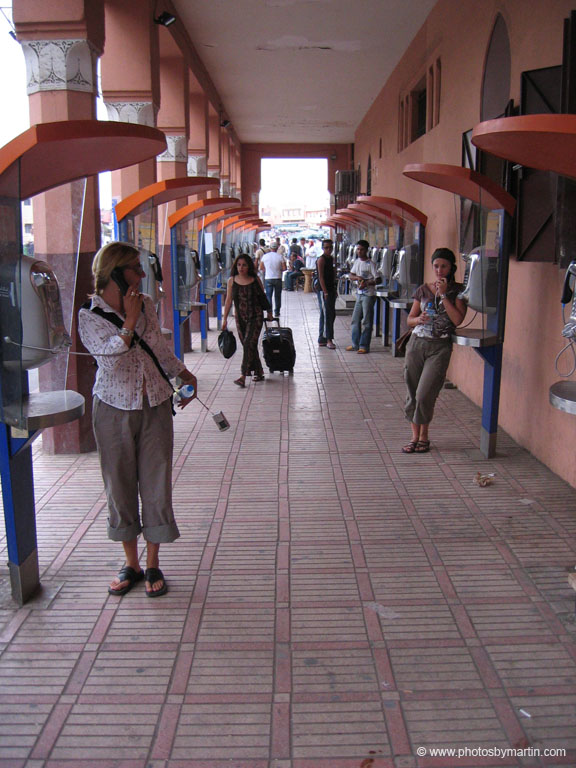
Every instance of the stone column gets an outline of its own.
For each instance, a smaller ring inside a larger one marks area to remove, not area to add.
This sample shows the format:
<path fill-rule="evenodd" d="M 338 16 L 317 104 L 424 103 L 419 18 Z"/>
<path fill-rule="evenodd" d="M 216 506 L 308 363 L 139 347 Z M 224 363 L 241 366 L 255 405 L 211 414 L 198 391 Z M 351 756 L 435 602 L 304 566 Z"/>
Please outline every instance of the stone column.
<path fill-rule="evenodd" d="M 104 42 L 104 13 L 103 0 L 60 0 L 56 18 L 52 4 L 28 0 L 15 0 L 13 7 L 15 28 L 26 60 L 31 124 L 74 119 L 96 119 L 96 64 Z M 100 247 L 100 221 L 97 177 L 83 182 L 65 185 L 34 198 L 33 205 L 35 255 L 46 261 L 54 268 L 59 281 L 66 318 L 71 318 L 72 352 L 79 351 L 80 343 L 75 329 L 77 312 L 91 289 L 91 264 L 94 253 Z M 86 398 L 86 413 L 81 419 L 65 425 L 45 430 L 43 434 L 43 448 L 50 453 L 76 453 L 94 450 L 95 446 L 91 424 L 91 392 L 95 368 L 90 358 L 60 355 L 51 363 L 39 369 L 40 389 L 46 391 L 65 388 L 79 391 Z"/>
<path fill-rule="evenodd" d="M 228 196 L 230 189 L 230 149 L 229 136 L 226 128 L 221 127 L 220 132 L 221 160 L 221 171 L 220 178 L 221 180 L 220 191 L 223 196 Z"/>
<path fill-rule="evenodd" d="M 159 180 L 187 177 L 188 152 L 189 110 L 188 98 L 189 94 L 189 71 L 181 52 L 169 30 L 162 27 L 159 31 L 160 57 L 160 85 L 161 99 L 156 126 L 166 134 L 167 150 L 157 158 L 157 176 Z M 158 213 L 158 254 L 161 259 L 164 281 L 165 298 L 161 306 L 161 317 L 163 326 L 173 329 L 172 295 L 171 270 L 170 235 L 168 224 L 168 216 L 189 202 L 185 196 L 159 207 Z M 190 335 L 187 329 L 183 334 L 183 349 L 186 353 L 190 348 Z"/>
<path fill-rule="evenodd" d="M 208 100 L 194 76 L 191 73 L 190 78 L 189 107 L 189 132 L 188 155 L 188 176 L 207 176 L 208 130 Z"/>
<path fill-rule="evenodd" d="M 101 63 L 102 92 L 110 120 L 120 121 L 156 127 L 156 115 L 160 104 L 158 26 L 154 22 L 154 0 L 105 0 L 106 44 Z M 153 158 L 142 163 L 112 173 L 112 196 L 115 203 L 142 188 L 156 182 L 156 162 Z"/>
<path fill-rule="evenodd" d="M 218 113 L 209 104 L 209 115 L 208 122 L 209 134 L 208 157 L 207 167 L 209 177 L 220 178 L 221 172 L 221 156 L 220 133 L 220 122 Z"/>

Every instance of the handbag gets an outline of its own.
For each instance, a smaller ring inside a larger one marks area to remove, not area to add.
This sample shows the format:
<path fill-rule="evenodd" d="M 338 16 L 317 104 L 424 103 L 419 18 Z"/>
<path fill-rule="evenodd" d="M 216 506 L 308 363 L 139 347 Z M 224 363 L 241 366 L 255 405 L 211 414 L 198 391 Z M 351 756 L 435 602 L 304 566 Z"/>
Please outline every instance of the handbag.
<path fill-rule="evenodd" d="M 237 347 L 236 339 L 232 331 L 226 330 L 222 330 L 218 337 L 218 346 L 220 351 L 224 358 L 228 359 L 232 357 L 236 351 Z"/>
<path fill-rule="evenodd" d="M 395 343 L 395 349 L 396 357 L 404 357 L 406 353 L 406 349 L 407 345 L 412 333 L 413 328 L 410 328 L 400 336 Z"/>

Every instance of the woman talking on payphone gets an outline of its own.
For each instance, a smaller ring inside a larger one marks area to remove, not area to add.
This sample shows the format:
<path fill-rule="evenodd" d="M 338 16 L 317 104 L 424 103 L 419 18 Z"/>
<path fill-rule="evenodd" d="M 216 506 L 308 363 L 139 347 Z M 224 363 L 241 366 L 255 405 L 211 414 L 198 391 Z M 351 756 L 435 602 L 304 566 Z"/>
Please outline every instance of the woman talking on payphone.
<path fill-rule="evenodd" d="M 172 462 L 173 444 L 172 395 L 174 390 L 168 378 L 178 376 L 184 383 L 194 385 L 194 396 L 178 402 L 179 407 L 185 407 L 196 395 L 197 379 L 171 351 L 163 336 L 151 297 L 138 292 L 143 273 L 138 249 L 126 243 L 112 242 L 100 249 L 93 259 L 92 270 L 95 289 L 90 302 L 79 310 L 78 329 L 83 344 L 96 359 L 98 367 L 93 392 L 93 425 L 109 509 L 108 535 L 111 540 L 123 542 L 126 562 L 107 589 L 111 595 L 125 595 L 139 581 L 144 579 L 147 597 L 157 597 L 167 593 L 167 584 L 159 567 L 159 544 L 173 541 L 180 536 L 172 508 Z M 136 538 L 141 533 L 147 542 L 146 569 L 140 567 Z"/>
<path fill-rule="evenodd" d="M 425 453 L 430 450 L 429 425 L 432 419 L 436 400 L 443 385 L 452 353 L 451 336 L 455 329 L 464 319 L 467 309 L 466 304 L 457 296 L 463 288 L 462 284 L 455 282 L 456 260 L 454 253 L 449 248 L 437 248 L 432 255 L 433 280 L 418 287 L 413 297 L 413 302 L 407 321 L 408 326 L 413 329 L 406 350 L 404 374 L 407 390 L 405 413 L 411 424 L 412 440 L 401 449 L 405 453 Z"/>

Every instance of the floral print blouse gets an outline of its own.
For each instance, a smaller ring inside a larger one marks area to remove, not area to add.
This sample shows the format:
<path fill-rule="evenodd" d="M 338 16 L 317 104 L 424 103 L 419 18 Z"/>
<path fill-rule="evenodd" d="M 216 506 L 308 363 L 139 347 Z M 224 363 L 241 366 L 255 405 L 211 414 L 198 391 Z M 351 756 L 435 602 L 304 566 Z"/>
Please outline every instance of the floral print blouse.
<path fill-rule="evenodd" d="M 98 365 L 93 394 L 107 404 L 122 410 L 139 410 L 143 408 L 143 395 L 145 390 L 150 405 L 154 407 L 171 397 L 173 390 L 166 380 L 162 377 L 150 355 L 135 342 L 129 349 L 118 333 L 118 327 L 108 320 L 85 308 L 81 308 L 78 317 L 78 328 L 80 337 L 87 350 L 94 355 Z M 144 309 L 136 326 L 136 332 L 150 346 L 168 377 L 172 378 L 185 370 L 185 366 L 172 352 L 163 336 L 153 303 L 149 296 L 143 295 Z M 90 307 L 98 307 L 123 319 L 122 315 L 118 314 L 99 296 L 93 296 Z"/>

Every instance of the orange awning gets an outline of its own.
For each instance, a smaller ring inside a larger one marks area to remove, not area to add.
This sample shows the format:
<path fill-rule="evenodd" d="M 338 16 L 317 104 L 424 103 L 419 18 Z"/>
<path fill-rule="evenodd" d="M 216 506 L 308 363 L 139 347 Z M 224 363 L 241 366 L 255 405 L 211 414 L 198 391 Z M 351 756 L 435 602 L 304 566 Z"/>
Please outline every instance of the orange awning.
<path fill-rule="evenodd" d="M 196 218 L 208 214 L 213 213 L 221 209 L 235 209 L 241 207 L 241 202 L 238 198 L 222 197 L 197 201 L 178 210 L 168 217 L 169 227 L 171 228 L 189 218 Z"/>
<path fill-rule="evenodd" d="M 118 221 L 122 221 L 127 215 L 136 215 L 146 208 L 151 207 L 156 207 L 174 200 L 208 191 L 217 191 L 219 187 L 219 180 L 211 177 L 179 177 L 153 183 L 126 197 L 115 206 L 116 217 Z"/>
<path fill-rule="evenodd" d="M 0 183 L 0 192 L 11 195 L 18 191 L 20 199 L 24 200 L 63 184 L 108 170 L 114 170 L 136 164 L 154 157 L 166 149 L 166 141 L 163 132 L 150 127 L 126 123 L 90 120 L 43 123 L 31 127 L 0 149 L 0 179 L 12 165 L 18 161 L 20 170 L 19 189 L 7 189 L 8 179 Z"/>
<path fill-rule="evenodd" d="M 489 178 L 477 172 L 467 168 L 446 164 L 408 164 L 403 171 L 404 175 L 422 183 L 451 192 L 493 210 L 504 209 L 508 214 L 513 215 L 516 202 L 514 198 L 501 187 Z"/>
<path fill-rule="evenodd" d="M 537 114 L 503 118 L 482 122 L 475 127 L 472 134 L 472 141 L 475 146 L 494 155 L 528 167 L 560 174 L 576 178 L 576 114 Z"/>

